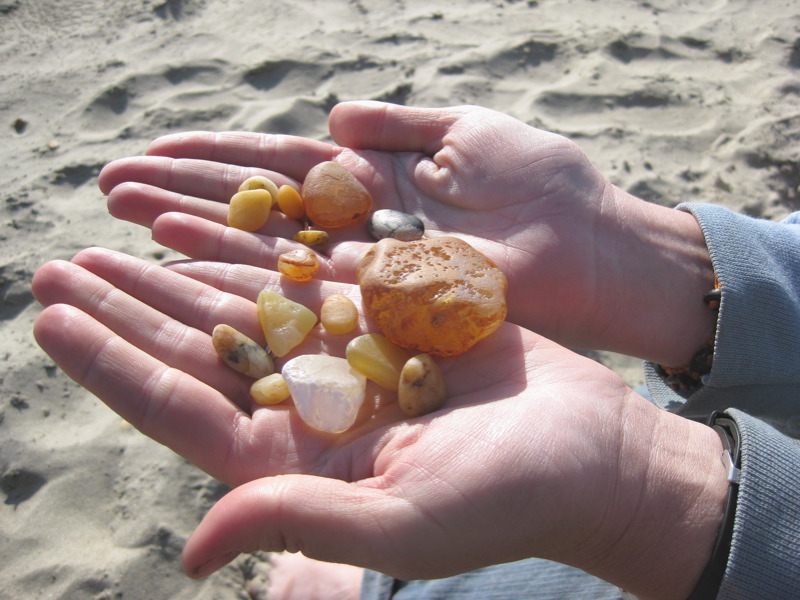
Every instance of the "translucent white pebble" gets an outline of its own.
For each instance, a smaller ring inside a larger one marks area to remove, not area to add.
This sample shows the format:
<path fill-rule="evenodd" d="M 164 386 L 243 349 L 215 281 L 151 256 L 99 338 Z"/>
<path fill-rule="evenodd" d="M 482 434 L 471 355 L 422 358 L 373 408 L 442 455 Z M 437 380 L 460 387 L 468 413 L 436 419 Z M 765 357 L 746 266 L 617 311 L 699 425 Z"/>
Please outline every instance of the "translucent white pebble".
<path fill-rule="evenodd" d="M 353 425 L 365 397 L 366 378 L 352 369 L 346 359 L 324 355 L 302 355 L 287 362 L 282 369 L 282 373 L 300 416 L 311 427 L 328 433 L 341 433 Z"/>

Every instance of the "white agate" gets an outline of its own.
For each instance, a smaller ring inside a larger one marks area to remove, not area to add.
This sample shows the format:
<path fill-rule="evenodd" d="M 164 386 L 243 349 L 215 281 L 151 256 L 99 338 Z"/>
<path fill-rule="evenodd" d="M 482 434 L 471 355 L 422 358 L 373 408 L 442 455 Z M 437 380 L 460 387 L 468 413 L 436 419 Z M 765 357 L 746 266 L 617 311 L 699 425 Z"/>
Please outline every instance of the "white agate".
<path fill-rule="evenodd" d="M 302 355 L 287 362 L 281 370 L 300 417 L 311 427 L 328 433 L 341 433 L 353 425 L 365 397 L 366 377 L 353 370 L 346 359 L 324 355 Z"/>

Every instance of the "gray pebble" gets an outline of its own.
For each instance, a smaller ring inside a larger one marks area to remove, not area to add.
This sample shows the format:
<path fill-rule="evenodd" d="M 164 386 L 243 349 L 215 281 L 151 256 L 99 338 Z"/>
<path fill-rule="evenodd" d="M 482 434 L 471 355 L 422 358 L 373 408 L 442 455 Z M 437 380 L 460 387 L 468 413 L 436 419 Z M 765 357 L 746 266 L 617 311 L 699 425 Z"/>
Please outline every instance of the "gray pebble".
<path fill-rule="evenodd" d="M 382 209 L 373 212 L 369 217 L 368 226 L 370 234 L 377 240 L 379 240 L 390 237 L 402 241 L 412 241 L 417 240 L 423 237 L 425 230 L 423 222 L 416 216 L 399 211 L 388 209 Z"/>

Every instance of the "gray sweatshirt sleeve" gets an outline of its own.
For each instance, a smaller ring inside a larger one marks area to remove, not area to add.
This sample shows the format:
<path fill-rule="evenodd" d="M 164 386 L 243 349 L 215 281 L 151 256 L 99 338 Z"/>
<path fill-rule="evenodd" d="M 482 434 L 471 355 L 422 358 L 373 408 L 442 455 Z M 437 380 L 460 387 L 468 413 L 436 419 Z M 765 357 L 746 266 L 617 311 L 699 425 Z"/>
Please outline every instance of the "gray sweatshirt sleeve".
<path fill-rule="evenodd" d="M 652 364 L 645 363 L 647 381 L 653 401 L 661 407 L 689 418 L 704 419 L 714 410 L 727 410 L 739 426 L 742 442 L 742 470 L 732 546 L 726 573 L 718 597 L 723 599 L 800 598 L 800 442 L 800 324 L 800 214 L 796 213 L 781 223 L 753 219 L 714 205 L 692 204 L 678 207 L 695 215 L 701 225 L 722 290 L 713 366 L 702 387 L 690 394 L 674 392 L 658 377 Z"/>

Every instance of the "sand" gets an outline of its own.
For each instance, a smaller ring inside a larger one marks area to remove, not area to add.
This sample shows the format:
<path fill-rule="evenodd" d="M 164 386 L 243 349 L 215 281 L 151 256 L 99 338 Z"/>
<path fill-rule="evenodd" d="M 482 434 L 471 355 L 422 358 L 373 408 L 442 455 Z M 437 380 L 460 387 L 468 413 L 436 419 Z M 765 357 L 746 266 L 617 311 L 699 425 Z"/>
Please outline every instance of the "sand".
<path fill-rule="evenodd" d="M 50 258 L 69 258 L 80 248 L 98 244 L 157 261 L 177 256 L 151 241 L 147 231 L 109 217 L 95 179 L 108 160 L 142 152 L 151 138 L 190 129 L 269 131 L 327 138 L 326 113 L 339 100 L 376 99 L 421 106 L 477 104 L 501 110 L 531 124 L 573 137 L 616 184 L 653 202 L 671 206 L 681 201 L 711 201 L 764 218 L 779 219 L 800 205 L 800 4 L 787 0 L 518 1 L 336 0 L 165 0 L 0 0 L 0 192 L 2 196 L 0 231 L 0 402 L 0 598 L 263 599 L 269 556 L 244 557 L 204 582 L 192 582 L 179 570 L 180 547 L 202 515 L 225 490 L 223 486 L 121 422 L 105 405 L 67 379 L 35 344 L 30 329 L 40 309 L 29 291 L 34 269 Z M 642 380 L 638 361 L 605 353 L 592 353 L 636 384 Z"/>

